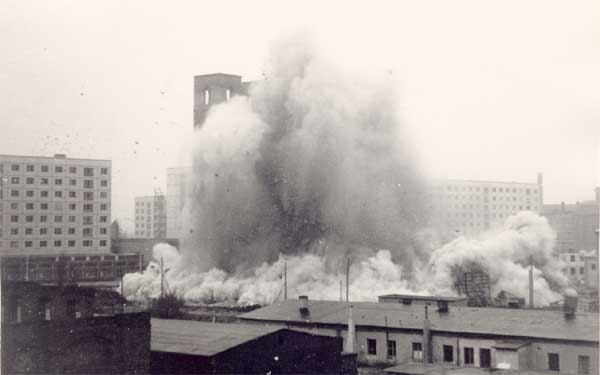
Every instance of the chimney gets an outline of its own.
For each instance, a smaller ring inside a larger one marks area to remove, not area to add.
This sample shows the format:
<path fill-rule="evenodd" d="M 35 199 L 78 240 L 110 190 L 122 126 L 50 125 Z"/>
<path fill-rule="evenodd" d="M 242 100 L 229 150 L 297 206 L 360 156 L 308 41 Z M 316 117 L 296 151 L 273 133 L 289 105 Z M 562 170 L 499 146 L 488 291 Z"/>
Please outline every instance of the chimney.
<path fill-rule="evenodd" d="M 423 330 L 423 359 L 424 363 L 433 363 L 432 358 L 433 358 L 432 354 L 431 333 L 431 327 L 430 322 L 428 319 L 428 307 L 426 304 L 425 309 L 425 316 Z"/>
<path fill-rule="evenodd" d="M 565 295 L 565 297 L 563 307 L 564 315 L 565 319 L 570 320 L 575 318 L 575 313 L 577 309 L 578 301 L 578 296 L 574 293 L 569 295 Z"/>
<path fill-rule="evenodd" d="M 300 309 L 299 309 L 301 317 L 304 319 L 309 319 L 310 317 L 310 312 L 308 306 L 308 296 L 304 295 L 299 296 L 299 298 L 301 302 Z"/>
<path fill-rule="evenodd" d="M 345 351 L 347 353 L 354 353 L 355 330 L 355 326 L 353 321 L 352 314 L 353 307 L 354 306 L 350 305 L 348 311 L 348 329 L 346 342 Z"/>
<path fill-rule="evenodd" d="M 533 282 L 534 284 L 533 277 L 533 266 L 531 263 L 529 273 L 529 306 L 532 310 L 534 307 L 534 293 Z"/>

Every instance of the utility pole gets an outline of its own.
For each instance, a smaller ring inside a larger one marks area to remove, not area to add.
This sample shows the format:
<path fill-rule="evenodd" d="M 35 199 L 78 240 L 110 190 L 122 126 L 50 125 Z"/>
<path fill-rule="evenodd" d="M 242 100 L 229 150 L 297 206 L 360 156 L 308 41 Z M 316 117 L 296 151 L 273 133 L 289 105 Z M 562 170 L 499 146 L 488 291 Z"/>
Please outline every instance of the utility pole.
<path fill-rule="evenodd" d="M 350 258 L 347 259 L 347 263 L 346 282 L 346 302 L 349 302 L 349 288 L 350 284 L 349 281 L 350 263 Z"/>
<path fill-rule="evenodd" d="M 284 262 L 284 300 L 287 300 L 287 262 Z"/>
<path fill-rule="evenodd" d="M 161 258 L 160 265 L 161 283 L 161 299 L 163 298 L 164 294 L 164 261 L 162 256 Z"/>

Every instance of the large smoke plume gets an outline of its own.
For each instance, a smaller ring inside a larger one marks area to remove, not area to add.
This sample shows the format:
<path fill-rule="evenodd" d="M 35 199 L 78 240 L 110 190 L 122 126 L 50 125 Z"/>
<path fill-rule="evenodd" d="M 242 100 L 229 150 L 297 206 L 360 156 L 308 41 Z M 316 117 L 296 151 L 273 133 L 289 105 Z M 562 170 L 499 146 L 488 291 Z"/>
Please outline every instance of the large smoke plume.
<path fill-rule="evenodd" d="M 527 283 L 527 266 L 532 262 L 536 268 L 536 290 L 542 297 L 535 301 L 543 305 L 556 298 L 565 281 L 560 276 L 560 266 L 551 256 L 554 235 L 544 219 L 530 213 L 522 213 L 508 220 L 504 229 L 477 239 L 460 238 L 432 251 L 423 194 L 425 187 L 407 137 L 396 113 L 396 96 L 388 79 L 366 79 L 341 72 L 318 55 L 311 44 L 301 37 L 277 44 L 273 50 L 266 79 L 254 85 L 249 99 L 239 97 L 212 108 L 204 125 L 194 136 L 194 164 L 185 211 L 184 241 L 180 252 L 166 245 L 155 247 L 155 259 L 163 258 L 169 271 L 165 274 L 169 289 L 189 300 L 207 302 L 268 303 L 283 296 L 283 262 L 287 262 L 289 295 L 309 294 L 312 298 L 337 299 L 340 294 L 340 281 L 345 279 L 346 259 L 351 258 L 350 299 L 370 300 L 383 293 L 431 293 L 454 294 L 452 287 L 456 272 L 476 264 L 490 274 L 495 291 L 504 290 L 521 296 Z M 160 277 L 157 263 L 151 262 L 144 274 L 128 274 L 124 279 L 126 296 L 137 299 L 158 297 L 160 290 Z"/>

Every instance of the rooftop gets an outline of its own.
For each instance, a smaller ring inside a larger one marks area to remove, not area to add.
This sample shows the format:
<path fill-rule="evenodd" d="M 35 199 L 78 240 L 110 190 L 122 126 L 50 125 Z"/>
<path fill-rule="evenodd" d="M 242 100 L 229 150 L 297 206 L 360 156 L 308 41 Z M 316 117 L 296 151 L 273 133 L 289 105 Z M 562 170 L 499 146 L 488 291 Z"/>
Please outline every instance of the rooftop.
<path fill-rule="evenodd" d="M 578 313 L 574 319 L 567 320 L 561 311 L 496 308 L 451 307 L 447 313 L 441 313 L 430 307 L 428 315 L 432 331 L 488 335 L 494 335 L 505 338 L 518 337 L 599 342 L 599 327 L 598 314 Z M 273 322 L 295 322 L 303 324 L 310 323 L 338 325 L 346 325 L 348 317 L 348 306 L 353 305 L 353 320 L 356 326 L 386 327 L 390 328 L 412 330 L 422 330 L 425 310 L 423 305 L 404 305 L 392 303 L 324 301 L 308 301 L 309 316 L 301 316 L 299 309 L 302 305 L 301 300 L 284 300 L 239 316 L 243 320 L 257 320 Z"/>
<path fill-rule="evenodd" d="M 455 296 L 451 297 L 445 296 L 438 296 L 418 295 L 396 294 L 388 294 L 384 295 L 378 296 L 378 298 L 382 298 L 409 299 L 415 300 L 436 301 L 446 301 L 450 302 L 461 301 L 468 299 L 465 297 L 459 297 Z"/>
<path fill-rule="evenodd" d="M 153 319 L 151 321 L 151 351 L 179 353 L 194 355 L 211 356 L 260 337 L 282 330 L 282 327 L 251 324 L 232 324 L 179 320 Z"/>
<path fill-rule="evenodd" d="M 63 154 L 57 154 L 53 156 L 42 156 L 20 155 L 12 155 L 0 154 L 0 159 L 11 159 L 15 158 L 22 159 L 36 159 L 55 160 L 59 160 L 82 161 L 91 161 L 108 162 L 112 161 L 109 159 L 104 159 L 82 158 L 70 158 Z"/>
<path fill-rule="evenodd" d="M 503 369 L 494 369 L 491 371 L 490 369 L 474 367 L 459 367 L 454 365 L 438 364 L 429 364 L 409 362 L 388 368 L 384 370 L 386 373 L 395 374 L 426 375 L 482 375 L 492 373 L 496 375 L 539 375 L 551 373 L 557 375 L 564 374 L 561 372 L 551 371 L 553 372 L 525 370 Z"/>

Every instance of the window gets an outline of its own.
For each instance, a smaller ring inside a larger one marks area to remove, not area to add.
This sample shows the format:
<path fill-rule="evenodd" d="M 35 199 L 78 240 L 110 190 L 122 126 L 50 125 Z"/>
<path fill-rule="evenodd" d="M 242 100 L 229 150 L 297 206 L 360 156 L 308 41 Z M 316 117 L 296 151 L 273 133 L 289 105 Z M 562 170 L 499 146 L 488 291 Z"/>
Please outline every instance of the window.
<path fill-rule="evenodd" d="M 93 173 L 93 168 L 84 168 L 84 176 L 91 176 L 95 175 Z"/>
<path fill-rule="evenodd" d="M 591 269 L 594 270 L 596 270 L 596 264 L 592 263 L 591 265 Z"/>
<path fill-rule="evenodd" d="M 84 212 L 89 212 L 93 211 L 93 204 L 84 204 L 83 207 Z"/>
<path fill-rule="evenodd" d="M 11 190 L 11 197 L 19 197 L 19 190 Z"/>
<path fill-rule="evenodd" d="M 551 371 L 560 371 L 560 366 L 559 355 L 556 353 L 548 353 L 548 369 Z"/>
<path fill-rule="evenodd" d="M 40 193 L 40 197 L 45 198 L 47 198 L 49 196 L 49 192 L 47 191 L 41 191 Z"/>
<path fill-rule="evenodd" d="M 10 247 L 13 248 L 18 248 L 19 246 L 19 241 L 10 241 Z"/>
<path fill-rule="evenodd" d="M 108 175 L 108 168 L 101 168 L 100 171 L 101 174 L 104 175 Z"/>
<path fill-rule="evenodd" d="M 584 273 L 584 267 L 580 267 L 580 269 L 579 270 L 581 275 L 585 274 Z"/>
<path fill-rule="evenodd" d="M 90 240 L 86 240 L 82 241 L 82 246 L 85 247 L 91 247 L 92 245 L 92 241 Z"/>
<path fill-rule="evenodd" d="M 577 261 L 576 260 L 576 256 L 575 255 L 571 255 L 570 257 L 570 261 L 573 262 Z"/>
<path fill-rule="evenodd" d="M 92 228 L 83 228 L 82 235 L 87 237 L 91 237 L 92 235 Z"/>
<path fill-rule="evenodd" d="M 54 228 L 54 234 L 58 235 L 62 235 L 62 228 Z"/>
<path fill-rule="evenodd" d="M 74 174 L 77 173 L 77 168 L 75 167 L 69 167 L 69 173 L 70 173 Z"/>
<path fill-rule="evenodd" d="M 63 167 L 61 166 L 55 166 L 55 173 L 62 173 L 63 171 Z"/>
<path fill-rule="evenodd" d="M 589 356 L 579 355 L 578 358 L 578 374 L 590 374 L 590 358 Z"/>
<path fill-rule="evenodd" d="M 25 234 L 28 235 L 32 235 L 33 233 L 33 228 L 26 228 L 25 230 Z"/>
<path fill-rule="evenodd" d="M 18 203 L 16 202 L 12 202 L 10 205 L 10 209 L 13 210 L 18 210 Z"/>
<path fill-rule="evenodd" d="M 93 217 L 91 216 L 84 216 L 83 219 L 83 224 L 85 225 L 89 225 L 93 224 Z"/>
<path fill-rule="evenodd" d="M 10 234 L 13 235 L 18 235 L 19 229 L 20 228 L 11 228 L 10 230 Z"/>
<path fill-rule="evenodd" d="M 11 221 L 13 223 L 18 223 L 19 221 L 19 216 L 17 215 L 12 215 L 11 218 L 10 222 Z"/>
<path fill-rule="evenodd" d="M 479 351 L 480 363 L 480 367 L 485 368 L 490 368 L 491 366 L 491 350 L 489 349 L 480 349 Z"/>
<path fill-rule="evenodd" d="M 107 187 L 108 185 L 108 181 L 106 180 L 101 180 L 101 186 L 103 187 Z"/>
<path fill-rule="evenodd" d="M 41 168 L 41 172 L 48 172 L 49 170 L 49 166 L 47 165 L 42 165 Z"/>
<path fill-rule="evenodd" d="M 45 247 L 47 246 L 47 242 L 46 240 L 42 240 L 41 242 L 40 240 L 40 247 Z"/>
<path fill-rule="evenodd" d="M 56 217 L 55 215 L 54 222 L 57 223 L 61 223 L 62 221 L 62 216 L 58 215 Z"/>
<path fill-rule="evenodd" d="M 70 235 L 74 235 L 76 233 L 76 229 L 74 228 L 68 228 L 68 234 Z"/>
<path fill-rule="evenodd" d="M 75 240 L 69 240 L 68 242 L 68 246 L 70 247 L 74 247 L 76 242 Z"/>
<path fill-rule="evenodd" d="M 62 241 L 58 240 L 55 240 L 54 243 L 54 247 L 61 247 L 62 245 Z"/>
<path fill-rule="evenodd" d="M 94 187 L 93 180 L 84 180 L 84 188 L 92 188 Z"/>
<path fill-rule="evenodd" d="M 55 179 L 55 185 L 62 185 L 62 179 Z"/>
<path fill-rule="evenodd" d="M 208 89 L 205 89 L 204 92 L 204 103 L 205 105 L 209 105 L 210 101 L 210 93 Z"/>
<path fill-rule="evenodd" d="M 26 248 L 32 247 L 33 243 L 32 241 L 25 241 L 24 243 Z"/>
<path fill-rule="evenodd" d="M 33 215 L 27 215 L 26 218 L 26 222 L 29 222 L 30 223 L 34 221 L 33 218 L 34 218 Z"/>
<path fill-rule="evenodd" d="M 107 241 L 105 240 L 101 240 L 100 239 L 99 244 L 102 247 L 106 247 L 107 245 Z M 395 350 L 395 347 L 394 348 Z"/>
<path fill-rule="evenodd" d="M 41 182 L 40 180 L 41 185 L 48 185 L 49 181 L 49 179 L 47 178 L 41 178 Z"/>
<path fill-rule="evenodd" d="M 74 216 L 69 216 L 68 219 L 68 221 L 72 223 L 76 221 L 76 217 Z"/>
<path fill-rule="evenodd" d="M 26 184 L 34 184 L 34 178 L 30 177 L 26 178 Z"/>
<path fill-rule="evenodd" d="M 34 165 L 27 165 L 26 167 L 26 171 L 29 172 L 34 172 L 35 168 L 34 169 Z"/>
<path fill-rule="evenodd" d="M 371 355 L 375 355 L 377 354 L 376 347 L 376 339 L 367 339 L 367 344 L 368 354 Z"/>
<path fill-rule="evenodd" d="M 101 204 L 100 206 L 100 210 L 103 211 L 107 210 L 107 204 Z"/>
<path fill-rule="evenodd" d="M 413 341 L 412 346 L 412 359 L 415 361 L 422 361 L 423 359 L 422 343 L 414 343 Z"/>
<path fill-rule="evenodd" d="M 100 192 L 100 198 L 104 199 L 108 197 L 108 196 L 107 192 L 103 191 L 104 192 Z"/>
<path fill-rule="evenodd" d="M 74 179 L 70 179 L 69 184 L 72 186 L 76 186 L 77 184 L 77 180 Z"/>
<path fill-rule="evenodd" d="M 55 191 L 55 197 L 58 198 L 62 198 L 63 194 L 62 196 L 62 191 Z"/>
<path fill-rule="evenodd" d="M 14 164 L 12 165 L 11 166 L 11 170 L 14 171 L 19 171 L 20 168 L 18 164 Z"/>
<path fill-rule="evenodd" d="M 40 218 L 40 222 L 47 222 L 47 216 L 45 215 L 41 215 Z"/>
<path fill-rule="evenodd" d="M 34 197 L 34 191 L 30 190 L 29 190 L 27 191 L 26 192 L 26 196 L 29 197 Z"/>
<path fill-rule="evenodd" d="M 76 191 L 69 191 L 69 198 L 76 198 Z"/>
<path fill-rule="evenodd" d="M 43 210 L 48 210 L 48 203 L 41 203 L 40 205 L 40 209 Z"/>
<path fill-rule="evenodd" d="M 101 229 L 100 227 L 100 232 L 98 232 L 102 235 L 106 235 L 107 233 L 107 228 L 103 227 Z"/>
<path fill-rule="evenodd" d="M 107 216 L 100 216 L 99 218 L 99 222 L 104 223 L 108 222 L 107 221 Z"/>
<path fill-rule="evenodd" d="M 443 345 L 443 356 L 444 362 L 454 362 L 453 355 L 453 346 L 451 345 Z"/>
<path fill-rule="evenodd" d="M 576 273 L 576 269 L 572 267 L 570 269 L 570 273 L 571 275 L 575 275 Z"/>
<path fill-rule="evenodd" d="M 226 92 L 226 101 L 229 101 L 231 97 L 231 93 L 230 89 L 227 89 Z"/>
<path fill-rule="evenodd" d="M 396 341 L 394 340 L 388 340 L 387 343 L 387 354 L 388 358 L 396 357 Z"/>
<path fill-rule="evenodd" d="M 94 193 L 92 192 L 84 192 L 84 200 L 93 200 L 94 198 Z"/>
<path fill-rule="evenodd" d="M 14 184 L 19 184 L 19 177 L 12 177 L 11 179 L 11 183 Z"/>
<path fill-rule="evenodd" d="M 75 210 L 77 209 L 77 205 L 74 203 L 70 204 L 69 205 L 69 209 L 71 210 Z"/>

